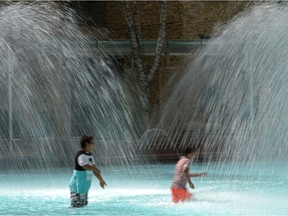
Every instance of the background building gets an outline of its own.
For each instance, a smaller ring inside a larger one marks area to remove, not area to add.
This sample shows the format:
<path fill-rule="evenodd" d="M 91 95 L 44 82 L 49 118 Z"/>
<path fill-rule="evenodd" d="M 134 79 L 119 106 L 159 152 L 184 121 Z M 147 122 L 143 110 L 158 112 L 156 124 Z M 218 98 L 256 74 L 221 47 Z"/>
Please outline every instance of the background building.
<path fill-rule="evenodd" d="M 168 80 L 172 83 L 176 83 L 181 75 L 195 56 L 199 48 L 212 36 L 214 31 L 217 26 L 224 25 L 240 12 L 244 10 L 252 4 L 251 1 L 169 1 L 168 5 L 166 35 L 166 46 L 164 46 L 164 54 L 161 58 L 160 64 L 152 81 L 149 96 L 149 102 L 155 121 L 161 116 L 161 111 L 169 95 L 174 89 L 167 86 Z M 91 18 L 91 22 L 87 22 L 89 27 L 83 27 L 83 31 L 90 31 L 95 33 L 95 35 L 99 34 L 99 30 L 105 33 L 111 39 L 116 41 L 122 49 L 122 56 L 117 57 L 125 69 L 123 71 L 125 77 L 135 77 L 135 65 L 133 60 L 128 29 L 123 10 L 122 2 L 116 1 L 71 1 L 70 6 L 77 10 L 85 13 Z M 160 23 L 160 11 L 161 1 L 152 1 L 144 2 L 141 2 L 141 19 L 142 35 L 144 42 L 145 57 L 148 69 L 152 65 L 154 58 Z M 131 2 L 131 7 L 133 11 L 133 2 Z M 93 26 L 96 22 L 97 27 Z"/>
<path fill-rule="evenodd" d="M 151 115 L 155 117 L 155 123 L 161 116 L 161 111 L 169 94 L 174 88 L 167 89 L 167 83 L 173 77 L 172 83 L 176 83 L 180 76 L 184 73 L 188 63 L 192 61 L 198 50 L 209 39 L 213 33 L 215 26 L 224 24 L 239 12 L 249 6 L 250 2 L 236 2 L 232 1 L 214 2 L 194 2 L 168 1 L 168 7 L 167 18 L 166 41 L 163 54 L 161 58 L 160 64 L 152 81 L 149 94 L 149 103 L 151 107 Z M 95 40 L 96 44 L 100 41 L 104 42 L 103 46 L 107 46 L 110 50 L 109 54 L 113 55 L 114 59 L 114 64 L 119 65 L 117 71 L 121 77 L 125 78 L 127 82 L 136 84 L 135 75 L 135 65 L 132 53 L 128 29 L 122 6 L 122 2 L 116 1 L 69 1 L 64 2 L 57 2 L 57 6 L 62 9 L 64 4 L 76 10 L 76 15 L 85 13 L 88 16 L 84 23 L 82 18 L 76 23 L 83 32 L 88 34 L 92 41 Z M 66 138 L 72 136 L 78 136 L 89 129 L 82 127 L 80 132 L 76 130 L 80 128 L 78 123 L 84 118 L 79 114 L 77 117 L 78 110 L 74 110 L 76 117 L 71 119 L 73 100 L 69 92 L 62 95 L 61 102 L 67 100 L 65 107 L 56 103 L 47 105 L 47 110 L 42 110 L 40 121 L 36 118 L 31 122 L 31 118 L 26 121 L 36 128 L 33 132 L 39 127 L 35 126 L 35 122 L 44 122 L 38 135 L 37 136 Z M 141 18 L 142 35 L 144 42 L 145 59 L 147 67 L 151 67 L 153 61 L 159 30 L 160 10 L 161 2 L 141 2 L 142 7 Z M 23 143 L 24 138 L 20 136 L 28 135 L 13 117 L 13 133 L 11 137 L 10 129 L 7 127 L 8 117 L 8 107 L 2 106 L 1 113 L 1 137 L 11 140 L 15 139 L 23 139 L 17 141 Z M 64 79 L 63 83 L 56 79 L 54 84 L 59 86 L 59 90 L 64 85 L 73 87 L 73 84 Z M 63 9 L 63 25 L 69 25 L 69 17 L 65 17 L 65 9 Z M 42 105 L 47 98 L 43 94 L 39 94 L 43 96 L 37 105 L 42 109 Z M 85 61 L 94 61 L 95 53 L 91 53 L 91 56 L 85 56 Z M 85 116 L 89 116 L 89 108 L 81 107 Z M 36 74 L 35 77 L 35 86 L 40 87 L 36 78 L 43 79 Z M 65 124 L 64 128 L 61 120 L 63 116 L 69 123 Z M 32 71 L 39 72 L 39 68 L 35 66 Z M 60 64 L 64 64 L 62 61 L 54 65 Z M 199 83 L 199 89 L 201 89 L 201 83 Z M 41 134 L 42 130 L 46 132 Z M 27 137 L 27 143 L 30 143 Z"/>

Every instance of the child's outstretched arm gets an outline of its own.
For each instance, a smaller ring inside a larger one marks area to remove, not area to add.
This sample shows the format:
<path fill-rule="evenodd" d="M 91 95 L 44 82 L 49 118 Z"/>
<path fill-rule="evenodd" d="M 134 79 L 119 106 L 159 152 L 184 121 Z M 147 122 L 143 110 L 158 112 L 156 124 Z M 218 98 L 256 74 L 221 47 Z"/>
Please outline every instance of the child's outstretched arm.
<path fill-rule="evenodd" d="M 105 182 L 100 173 L 101 172 L 93 172 L 94 174 L 98 179 L 100 183 L 100 186 L 104 189 L 105 186 L 107 186 L 106 182 Z"/>
<path fill-rule="evenodd" d="M 194 189 L 195 187 L 190 178 L 190 172 L 189 174 L 187 167 L 184 171 L 184 175 L 187 180 L 188 183 L 190 188 Z"/>
<path fill-rule="evenodd" d="M 206 174 L 206 172 L 201 172 L 203 173 L 189 173 L 189 177 L 191 178 L 192 177 L 196 177 L 205 176 Z"/>
<path fill-rule="evenodd" d="M 105 182 L 100 173 L 101 173 L 99 169 L 94 165 L 83 165 L 82 167 L 87 170 L 89 170 L 93 171 L 94 175 L 96 176 L 100 183 L 100 186 L 104 189 L 105 186 L 107 186 L 106 182 Z"/>
<path fill-rule="evenodd" d="M 87 170 L 91 170 L 91 171 L 100 173 L 100 171 L 95 165 L 91 165 L 85 164 L 87 165 L 83 165 L 82 167 Z"/>

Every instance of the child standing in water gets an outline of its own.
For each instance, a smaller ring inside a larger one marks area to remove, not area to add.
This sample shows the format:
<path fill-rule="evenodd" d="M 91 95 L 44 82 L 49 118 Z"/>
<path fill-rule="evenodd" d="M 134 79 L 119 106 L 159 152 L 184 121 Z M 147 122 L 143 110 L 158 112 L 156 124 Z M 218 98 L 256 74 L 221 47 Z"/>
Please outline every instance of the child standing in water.
<path fill-rule="evenodd" d="M 188 181 L 190 188 L 194 189 L 195 187 L 190 178 L 192 177 L 203 176 L 206 174 L 204 173 L 189 173 L 189 169 L 191 161 L 195 158 L 196 149 L 188 148 L 187 148 L 184 155 L 179 160 L 176 165 L 175 170 L 174 176 L 171 188 L 172 196 L 172 200 L 174 203 L 178 203 L 180 201 L 185 202 L 183 201 L 191 200 L 192 196 L 192 194 L 186 189 L 186 185 Z"/>
<path fill-rule="evenodd" d="M 73 176 L 71 177 L 69 187 L 70 187 L 71 201 L 71 207 L 85 207 L 88 203 L 88 192 L 91 186 L 92 179 L 93 173 L 98 179 L 103 190 L 106 185 L 106 183 L 101 176 L 100 171 L 95 165 L 95 161 L 91 152 L 94 148 L 93 137 L 85 135 L 81 137 L 80 143 L 81 149 L 77 153 L 75 157 L 75 167 L 73 172 Z"/>

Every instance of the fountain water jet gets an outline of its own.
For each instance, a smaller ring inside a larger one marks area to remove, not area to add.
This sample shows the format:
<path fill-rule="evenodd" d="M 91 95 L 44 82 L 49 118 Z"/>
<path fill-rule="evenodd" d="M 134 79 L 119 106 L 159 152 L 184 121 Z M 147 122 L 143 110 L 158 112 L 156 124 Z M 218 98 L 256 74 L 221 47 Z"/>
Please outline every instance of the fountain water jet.
<path fill-rule="evenodd" d="M 98 190 L 95 184 L 91 189 L 89 207 L 77 210 L 68 208 L 69 203 L 67 183 L 71 173 L 66 173 L 65 169 L 57 168 L 51 172 L 45 172 L 45 170 L 28 170 L 13 176 L 9 170 L 1 170 L 0 191 L 1 213 L 8 215 L 22 214 L 63 215 L 77 214 L 90 215 L 94 214 L 107 215 L 174 215 L 176 211 L 180 215 L 190 214 L 205 215 L 288 215 L 287 202 L 288 192 L 287 187 L 288 177 L 287 162 L 277 164 L 268 162 L 266 167 L 252 166 L 240 167 L 241 172 L 231 180 L 231 170 L 238 166 L 225 160 L 227 155 L 223 153 L 220 158 L 225 162 L 209 163 L 207 167 L 205 163 L 194 164 L 192 169 L 197 172 L 207 168 L 208 174 L 203 180 L 199 179 L 193 180 L 198 187 L 193 192 L 193 201 L 176 205 L 172 204 L 169 189 L 174 168 L 174 164 L 150 164 L 149 168 L 138 164 L 127 170 L 127 166 L 109 167 L 102 169 L 108 184 L 107 190 Z M 104 74 L 95 69 L 103 70 L 109 68 L 104 58 L 93 59 L 93 66 L 84 59 L 80 58 L 83 53 L 77 47 L 61 42 L 53 35 L 54 43 L 59 44 L 52 50 L 53 58 L 42 53 L 42 48 L 35 48 L 23 55 L 21 45 L 16 47 L 10 44 L 11 48 L 17 49 L 22 54 L 20 59 L 17 51 L 9 52 L 0 52 L 4 55 L 10 55 L 10 61 L 5 58 L 0 58 L 0 63 L 4 62 L 1 66 L 4 72 L 0 72 L 1 88 L 7 89 L 7 74 L 4 70 L 13 71 L 13 82 L 11 86 L 13 90 L 13 117 L 18 119 L 23 123 L 25 131 L 30 137 L 24 139 L 33 141 L 28 147 L 39 154 L 43 153 L 43 161 L 37 161 L 42 167 L 50 161 L 45 154 L 53 152 L 56 157 L 65 155 L 68 149 L 62 149 L 63 141 L 60 149 L 58 143 L 63 140 L 62 132 L 69 124 L 60 124 L 59 133 L 53 134 L 56 142 L 47 139 L 46 126 L 45 121 L 34 121 L 40 110 L 36 108 L 50 108 L 47 101 L 51 102 L 56 111 L 61 111 L 62 105 L 68 103 L 70 97 L 65 97 L 64 93 L 71 94 L 75 98 L 75 103 L 70 103 L 73 111 L 86 114 L 81 117 L 87 116 L 87 110 L 91 109 L 95 115 L 92 115 L 93 122 L 99 126 L 99 134 L 104 138 L 120 138 L 127 138 L 132 133 L 127 125 L 131 125 L 130 117 L 131 113 L 125 112 L 126 108 L 118 105 L 119 100 L 125 104 L 128 99 L 126 95 L 120 94 L 123 98 L 113 97 L 113 103 L 109 100 L 116 90 L 121 93 L 122 85 L 117 82 L 118 78 L 114 76 L 113 70 L 109 70 Z M 176 96 L 171 98 L 170 103 L 167 104 L 167 110 L 174 111 L 169 113 L 170 115 L 163 119 L 160 126 L 153 130 L 158 138 L 166 137 L 174 141 L 179 139 L 178 135 L 173 133 L 186 129 L 183 135 L 187 142 L 193 141 L 190 137 L 190 131 L 195 129 L 195 121 L 201 122 L 196 127 L 199 133 L 198 127 L 204 125 L 204 133 L 200 134 L 206 143 L 205 147 L 208 151 L 218 145 L 216 141 L 220 142 L 220 138 L 226 137 L 235 143 L 224 142 L 222 146 L 223 150 L 229 150 L 232 154 L 232 162 L 238 158 L 233 153 L 239 146 L 236 137 L 247 136 L 246 140 L 251 140 L 250 131 L 258 125 L 260 109 L 252 109 L 248 104 L 254 104 L 256 92 L 258 85 L 245 89 L 242 85 L 238 84 L 239 89 L 234 96 L 238 98 L 242 96 L 246 101 L 242 106 L 237 105 L 239 113 L 234 112 L 235 119 L 229 111 L 233 108 L 233 97 L 228 97 L 230 92 L 222 88 L 225 83 L 233 91 L 233 85 L 223 78 L 230 78 L 237 87 L 238 76 L 233 73 L 228 73 L 226 66 L 234 68 L 233 60 L 225 63 L 224 59 L 239 59 L 227 54 L 227 49 L 238 50 L 237 45 L 234 49 L 216 38 L 214 42 L 221 42 L 221 44 L 211 44 L 201 53 L 206 55 L 200 57 L 189 68 L 187 75 L 175 92 Z M 85 126 L 90 118 L 81 118 L 73 113 L 79 125 L 75 128 L 81 132 L 90 128 Z M 104 142 L 109 145 L 110 149 L 117 149 L 121 154 L 129 156 L 124 146 L 111 142 Z M 19 10 L 18 5 L 0 11 L 1 19 L 3 14 L 12 15 L 6 11 L 15 9 Z M 21 145 L 17 145 L 17 150 L 23 150 L 23 157 L 30 161 L 24 150 L 23 143 L 21 138 Z M 43 82 L 43 89 L 35 90 L 39 81 Z M 62 112 L 59 114 L 62 120 L 67 121 L 66 113 Z M 38 67 L 32 67 L 34 62 L 37 66 L 39 62 L 44 64 L 38 72 Z M 69 84 L 69 88 L 65 88 L 68 80 L 72 79 L 72 73 L 75 81 Z M 225 97 L 217 99 L 216 92 L 224 93 Z M 7 149 L 1 143 L 1 154 L 5 153 Z M 250 65 L 245 60 L 245 69 L 252 70 Z M 250 83 L 257 83 L 257 76 L 253 76 Z M 102 88 L 93 92 L 95 83 Z M 77 67 L 78 65 L 86 66 L 96 73 L 90 73 L 86 67 Z M 265 158 L 265 152 L 260 151 L 259 158 Z M 278 8 L 268 8 L 273 15 Z M 253 112 L 247 112 L 242 119 L 242 109 Z M 43 142 L 37 142 L 41 139 L 48 142 L 44 149 Z M 0 50 L 7 50 L 6 46 L 1 43 Z M 222 108 L 222 102 L 228 103 L 227 108 Z M 24 81 L 20 83 L 14 81 L 19 77 Z M 30 128 L 36 124 L 33 122 L 38 122 L 36 125 L 41 127 L 34 129 Z M 44 138 L 39 137 L 38 132 L 44 132 Z M 1 137 L 8 138 L 8 133 L 2 133 Z M 242 82 L 249 83 L 243 74 Z M 265 6 L 260 14 L 267 14 Z M 215 137 L 209 132 L 217 130 Z M 30 117 L 25 121 L 20 118 L 26 116 Z M 244 158 L 252 159 L 243 152 Z M 172 121 L 171 127 L 167 127 L 166 122 L 170 123 Z M 54 10 L 49 7 L 48 15 Z M 239 39 L 235 41 L 235 45 L 240 41 L 247 43 Z M 233 137 L 232 131 L 239 132 Z M 203 87 L 203 91 L 197 91 L 199 87 Z M 255 94 L 245 94 L 248 90 Z M 207 115 L 203 125 L 201 120 Z M 278 86 L 273 87 L 277 89 L 281 86 L 281 81 Z M 34 11 L 26 8 L 30 14 Z M 66 47 L 64 56 L 62 47 Z M 213 57 L 206 54 L 218 54 Z M 54 64 L 60 61 L 66 64 L 57 64 Z M 213 77 L 212 69 L 217 73 Z M 7 100 L 7 91 L 3 97 Z M 276 111 L 283 109 L 279 105 Z M 146 136 L 152 133 L 148 129 Z M 253 16 L 254 11 L 246 16 Z M 286 18 L 286 13 L 279 13 Z M 35 63 L 33 57 L 29 58 L 29 54 L 35 57 Z M 40 57 L 33 52 L 41 53 Z M 237 126 L 244 131 L 236 130 Z M 244 124 L 236 124 L 241 120 Z M 247 148 L 254 143 L 249 142 Z M 38 41 L 39 47 L 44 47 Z M 62 74 L 64 74 L 67 79 L 62 78 Z M 42 103 L 36 103 L 40 98 Z M 171 148 L 176 148 L 173 142 Z M 96 77 L 102 81 L 98 83 Z M 230 151 L 229 144 L 233 144 Z M 253 168 L 254 175 L 250 175 Z M 61 74 L 57 73 L 59 67 Z M 16 109 L 20 107 L 21 113 Z M 114 112 L 116 108 L 120 113 Z M 28 45 L 33 45 L 26 40 Z M 6 62 L 12 61 L 13 65 Z M 22 92 L 17 87 L 22 87 Z M 244 104 L 249 108 L 244 109 Z M 183 142 L 183 147 L 188 143 Z M 129 170 L 131 175 L 126 175 Z M 76 29 L 72 29 L 73 35 Z M 224 54 L 222 60 L 220 54 Z M 278 80 L 275 76 L 272 80 Z M 45 95 L 39 93 L 45 91 Z M 88 105 L 84 108 L 83 103 Z M 17 95 L 18 101 L 14 99 Z M 281 104 L 279 99 L 277 105 Z M 237 56 L 238 52 L 233 52 Z M 42 54 L 46 58 L 41 58 Z M 83 73 L 79 73 L 80 68 Z M 256 134 L 256 130 L 251 131 Z M 258 175 L 260 170 L 262 175 Z M 31 61 L 26 62 L 27 58 Z M 1 103 L 0 107 L 5 106 Z M 119 131 L 120 136 L 116 135 Z M 251 30 L 255 29 L 255 25 Z M 223 166 L 221 170 L 219 166 Z"/>
<path fill-rule="evenodd" d="M 65 165 L 73 163 L 73 156 L 79 147 L 78 137 L 84 134 L 92 134 L 97 142 L 96 153 L 100 163 L 107 154 L 124 158 L 115 162 L 120 164 L 125 163 L 125 158 L 133 154 L 134 142 L 138 135 L 137 135 L 131 112 L 127 107 L 136 102 L 131 99 L 128 91 L 124 87 L 124 81 L 114 60 L 104 47 L 98 46 L 96 50 L 91 45 L 92 39 L 79 29 L 78 24 L 84 25 L 84 20 L 71 9 L 64 6 L 60 7 L 55 3 L 17 3 L 0 8 L 0 24 L 1 28 L 0 37 L 0 66 L 1 70 L 0 77 L 0 86 L 1 98 L 0 109 L 1 115 L 0 144 L 1 167 L 11 169 L 11 162 L 13 168 L 46 167 L 58 165 Z M 104 34 L 99 33 L 98 40 L 108 37 Z M 106 159 L 107 163 L 112 162 Z"/>
<path fill-rule="evenodd" d="M 232 161 L 236 163 L 252 164 L 258 162 L 260 170 L 268 162 L 287 161 L 288 125 L 287 117 L 288 101 L 286 96 L 288 92 L 287 60 L 288 56 L 288 42 L 287 38 L 288 26 L 286 21 L 288 17 L 288 6 L 273 4 L 266 4 L 249 9 L 227 24 L 215 30 L 215 34 L 205 47 L 199 51 L 198 57 L 188 66 L 187 71 L 175 89 L 166 106 L 159 127 L 163 128 L 172 135 L 176 131 L 185 130 L 184 137 L 185 143 L 203 146 L 202 152 L 211 153 L 206 156 L 206 160 L 227 161 Z M 191 138 L 192 133 L 197 133 L 197 137 Z M 179 113 L 171 117 L 170 113 Z"/>

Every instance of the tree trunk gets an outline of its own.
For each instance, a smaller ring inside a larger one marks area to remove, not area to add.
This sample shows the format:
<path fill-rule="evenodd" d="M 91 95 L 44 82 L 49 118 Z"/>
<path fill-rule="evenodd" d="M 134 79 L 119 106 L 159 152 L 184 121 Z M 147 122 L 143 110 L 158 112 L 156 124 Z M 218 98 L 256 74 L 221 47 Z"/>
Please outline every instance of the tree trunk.
<path fill-rule="evenodd" d="M 155 55 L 154 62 L 148 75 L 146 73 L 146 66 L 145 62 L 144 49 L 142 37 L 141 24 L 141 2 L 137 1 L 134 2 L 134 9 L 135 24 L 133 25 L 132 13 L 130 7 L 130 2 L 128 1 L 123 2 L 123 7 L 125 18 L 127 22 L 128 26 L 128 30 L 132 46 L 132 50 L 134 59 L 137 67 L 137 73 L 138 85 L 141 92 L 142 102 L 142 107 L 144 111 L 148 113 L 150 109 L 149 104 L 149 96 L 150 84 L 158 68 L 162 54 L 163 46 L 165 42 L 167 15 L 168 4 L 167 0 L 163 0 L 161 4 L 160 27 L 159 33 Z"/>
<path fill-rule="evenodd" d="M 137 73 L 138 85 L 140 92 L 141 103 L 142 109 L 146 112 L 150 111 L 149 110 L 149 104 L 147 91 L 149 83 L 146 80 L 146 66 L 144 62 L 144 51 L 142 38 L 141 23 L 141 6 L 140 2 L 135 2 L 135 25 L 133 25 L 133 21 L 131 13 L 130 4 L 127 0 L 123 4 L 124 15 L 128 25 L 128 30 L 132 46 L 132 50 L 134 59 L 136 63 L 137 69 Z"/>
<path fill-rule="evenodd" d="M 144 49 L 142 36 L 141 21 L 141 2 L 135 2 L 135 23 L 136 35 L 138 46 L 138 51 L 140 60 L 143 67 L 144 72 L 146 73 L 146 66 L 145 62 Z"/>
<path fill-rule="evenodd" d="M 143 50 L 142 35 L 137 35 L 137 34 L 133 27 L 133 21 L 130 8 L 130 2 L 126 1 L 123 4 L 124 13 L 128 26 L 128 30 L 132 47 L 133 56 L 136 63 L 137 69 L 137 76 L 140 88 L 142 88 L 142 86 L 147 86 L 146 77 L 146 73 L 143 59 L 141 59 L 141 49 L 139 45 L 139 38 L 141 38 L 142 47 L 142 51 Z M 140 7 L 142 7 L 138 5 L 137 7 L 139 7 L 136 11 L 139 15 L 137 16 L 140 16 Z M 141 27 L 137 27 L 138 31 L 138 33 L 141 33 Z M 140 26 L 140 24 L 139 20 L 135 22 L 139 24 Z M 144 52 L 143 51 L 143 56 L 144 56 Z"/>
<path fill-rule="evenodd" d="M 164 45 L 166 40 L 165 41 L 166 30 L 167 16 L 168 2 L 165 0 L 166 1 L 162 1 L 161 7 L 160 26 L 159 34 L 157 44 L 154 61 L 154 63 L 147 77 L 147 81 L 149 84 L 152 80 L 158 68 L 160 61 L 160 59 L 162 54 L 163 46 Z"/>

